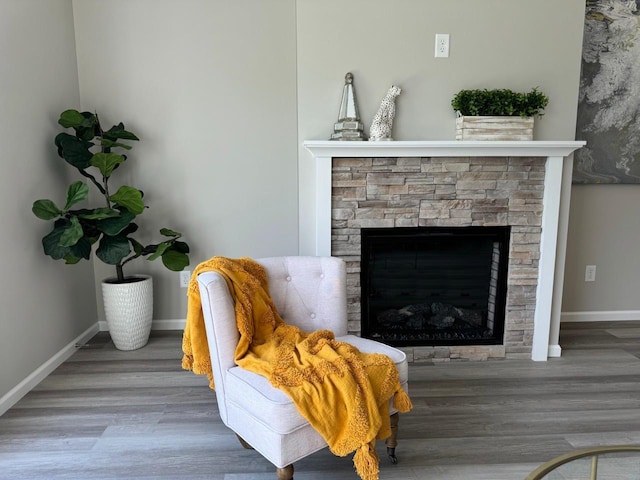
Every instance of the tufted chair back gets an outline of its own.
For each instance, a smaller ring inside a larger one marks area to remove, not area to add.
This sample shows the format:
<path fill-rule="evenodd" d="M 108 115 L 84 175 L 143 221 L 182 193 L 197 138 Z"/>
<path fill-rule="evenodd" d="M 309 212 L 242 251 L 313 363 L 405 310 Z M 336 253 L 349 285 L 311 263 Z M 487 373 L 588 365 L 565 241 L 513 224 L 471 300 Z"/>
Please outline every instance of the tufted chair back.
<path fill-rule="evenodd" d="M 346 284 L 346 270 L 344 262 L 334 257 L 274 257 L 257 260 L 265 268 L 268 276 L 269 292 L 277 309 L 284 321 L 309 332 L 319 329 L 327 329 L 333 331 L 336 336 L 347 335 Z"/>
<path fill-rule="evenodd" d="M 332 330 L 337 337 L 347 334 L 346 287 L 346 267 L 342 260 L 334 257 L 286 256 L 256 259 L 265 268 L 268 278 L 269 292 L 278 311 L 285 321 L 306 331 L 325 329 Z M 220 275 L 214 272 L 201 273 L 198 278 L 210 352 L 212 359 L 217 399 L 221 417 L 225 425 L 227 421 L 226 388 L 226 377 L 229 370 L 235 366 L 234 355 L 239 336 L 236 325 L 234 306 L 225 281 Z"/>

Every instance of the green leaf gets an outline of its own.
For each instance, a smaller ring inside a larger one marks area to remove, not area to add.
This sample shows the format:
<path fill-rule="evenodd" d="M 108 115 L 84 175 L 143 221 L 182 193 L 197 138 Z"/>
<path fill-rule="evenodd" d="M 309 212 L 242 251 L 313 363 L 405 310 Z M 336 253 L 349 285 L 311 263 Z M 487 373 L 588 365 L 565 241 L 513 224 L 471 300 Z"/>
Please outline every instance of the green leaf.
<path fill-rule="evenodd" d="M 91 252 L 91 248 L 92 242 L 84 236 L 79 239 L 77 243 L 69 248 L 70 256 L 74 258 L 81 259 L 83 258 L 87 260 L 90 258 Z M 76 262 L 69 262 L 65 256 L 66 263 L 78 263 Z"/>
<path fill-rule="evenodd" d="M 74 211 L 76 215 L 80 218 L 88 220 L 101 220 L 120 216 L 120 211 L 109 208 L 97 208 L 92 210 L 80 210 Z"/>
<path fill-rule="evenodd" d="M 130 253 L 130 248 L 129 243 L 126 237 L 116 236 L 115 237 L 104 235 L 101 239 L 98 247 L 96 251 L 96 256 L 106 264 L 115 265 L 120 264 L 125 257 Z"/>
<path fill-rule="evenodd" d="M 46 199 L 43 199 L 34 201 L 32 208 L 32 212 L 39 218 L 45 220 L 51 220 L 61 215 L 63 212 L 59 210 L 57 206 L 50 200 Z"/>
<path fill-rule="evenodd" d="M 139 242 L 132 238 L 129 238 L 129 240 L 133 248 L 136 255 L 140 255 L 143 250 L 143 246 Z"/>
<path fill-rule="evenodd" d="M 80 262 L 81 260 L 81 258 L 75 257 L 71 255 L 67 255 L 63 258 L 65 259 L 65 264 L 76 264 Z"/>
<path fill-rule="evenodd" d="M 167 242 L 163 242 L 159 244 L 158 243 L 155 253 L 154 253 L 148 257 L 148 260 L 154 260 L 162 255 L 171 245 L 171 243 Z"/>
<path fill-rule="evenodd" d="M 80 181 L 76 181 L 70 185 L 67 191 L 67 200 L 64 209 L 66 212 L 73 205 L 87 198 L 89 192 L 89 188 L 84 182 Z"/>
<path fill-rule="evenodd" d="M 129 150 L 133 148 L 129 145 L 113 141 L 106 138 L 102 138 L 101 142 L 101 146 L 105 148 L 109 148 L 120 147 Z"/>
<path fill-rule="evenodd" d="M 188 254 L 190 250 L 188 244 L 184 242 L 179 241 L 175 241 L 174 243 L 173 241 L 173 249 L 174 249 L 179 252 L 186 254 Z"/>
<path fill-rule="evenodd" d="M 83 231 L 81 226 L 77 217 L 72 216 L 69 224 L 64 230 L 60 237 L 59 244 L 63 247 L 69 247 L 76 244 L 83 235 Z"/>
<path fill-rule="evenodd" d="M 81 113 L 76 110 L 71 109 L 65 111 L 61 113 L 58 123 L 65 128 L 74 128 L 82 126 L 85 118 Z"/>
<path fill-rule="evenodd" d="M 107 235 L 111 236 L 115 236 L 123 232 L 124 229 L 129 226 L 132 221 L 135 217 L 135 215 L 127 210 L 117 212 L 118 216 L 111 217 L 98 222 L 98 228 Z M 125 237 L 128 232 L 127 231 L 124 235 Z"/>
<path fill-rule="evenodd" d="M 90 141 L 95 137 L 99 135 L 100 129 L 98 123 L 98 119 L 96 115 L 90 112 L 82 112 L 83 117 L 84 115 L 84 120 L 81 126 L 75 128 L 76 134 L 77 137 L 83 140 Z"/>
<path fill-rule="evenodd" d="M 126 186 L 121 186 L 116 193 L 110 196 L 109 199 L 116 204 L 125 208 L 136 215 L 141 214 L 144 210 L 144 204 L 142 200 L 142 192 L 132 187 Z"/>
<path fill-rule="evenodd" d="M 54 224 L 54 229 L 47 235 L 43 237 L 42 242 L 45 254 L 51 256 L 54 260 L 66 259 L 68 263 L 78 263 L 75 261 L 69 261 L 73 259 L 89 259 L 91 252 L 91 245 L 88 239 L 84 237 L 80 238 L 75 245 L 69 247 L 61 245 L 61 239 L 67 230 L 70 224 L 69 220 L 63 219 L 59 219 Z"/>
<path fill-rule="evenodd" d="M 185 267 L 189 265 L 189 259 L 187 255 L 173 249 L 167 249 L 162 256 L 162 261 L 165 267 L 173 271 L 182 271 Z"/>
<path fill-rule="evenodd" d="M 101 236 L 103 232 L 97 228 L 97 224 L 98 220 L 90 218 L 95 210 L 87 209 L 78 209 L 76 210 L 70 210 L 66 212 L 68 217 L 72 216 L 72 215 L 78 218 L 83 229 L 83 235 L 94 243 Z M 91 239 L 95 238 L 95 240 Z"/>
<path fill-rule="evenodd" d="M 135 223 L 129 223 L 122 231 L 119 235 L 127 236 L 137 231 L 139 226 Z"/>
<path fill-rule="evenodd" d="M 70 251 L 68 247 L 62 247 L 60 244 L 60 238 L 69 222 L 65 220 L 55 222 L 53 230 L 42 239 L 44 253 L 56 260 L 64 258 Z"/>
<path fill-rule="evenodd" d="M 180 237 L 182 234 L 173 230 L 166 228 L 162 228 L 161 230 L 160 228 L 160 232 L 163 236 L 176 237 Z"/>
<path fill-rule="evenodd" d="M 141 251 L 141 255 L 146 256 L 155 253 L 159 245 L 155 244 L 151 244 L 143 247 Z"/>
<path fill-rule="evenodd" d="M 90 150 L 94 143 L 79 139 L 66 133 L 61 133 L 55 137 L 55 143 L 58 147 L 59 153 L 68 163 L 75 167 L 83 170 L 87 168 L 91 165 L 91 161 L 93 154 Z"/>
<path fill-rule="evenodd" d="M 125 158 L 121 155 L 113 153 L 96 153 L 91 160 L 91 165 L 98 168 L 104 177 L 109 178 L 111 174 L 116 166 L 121 163 L 125 161 Z"/>
<path fill-rule="evenodd" d="M 134 134 L 126 130 L 123 123 L 118 123 L 120 124 L 111 127 L 108 131 L 104 132 L 104 137 L 111 140 L 116 141 L 114 140 L 120 139 L 137 141 L 140 139 Z"/>

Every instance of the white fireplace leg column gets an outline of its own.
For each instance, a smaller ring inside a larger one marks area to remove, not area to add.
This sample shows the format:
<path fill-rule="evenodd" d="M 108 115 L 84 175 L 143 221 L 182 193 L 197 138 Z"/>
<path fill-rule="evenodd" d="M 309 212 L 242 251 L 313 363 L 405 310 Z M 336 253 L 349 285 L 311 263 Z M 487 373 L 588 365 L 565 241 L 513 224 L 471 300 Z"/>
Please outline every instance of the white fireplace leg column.
<path fill-rule="evenodd" d="M 555 278 L 555 265 L 562 184 L 563 163 L 564 157 L 548 157 L 546 161 L 542 222 L 542 232 L 541 236 L 536 308 L 534 316 L 534 327 L 531 358 L 535 361 L 544 361 L 548 360 L 550 326 L 552 311 L 552 306 Z"/>
<path fill-rule="evenodd" d="M 332 185 L 332 156 L 316 156 L 316 182 L 315 186 L 316 190 L 316 210 L 315 214 L 316 218 L 316 235 L 315 256 L 331 256 L 331 221 L 332 195 L 331 191 Z"/>
<path fill-rule="evenodd" d="M 568 229 L 571 194 L 573 171 L 573 154 L 564 158 L 563 171 L 563 180 L 560 207 L 560 212 L 558 238 L 558 244 L 556 254 L 556 280 L 554 285 L 553 302 L 552 306 L 548 357 L 560 357 L 562 351 L 559 341 L 562 310 L 563 287 L 566 261 Z"/>

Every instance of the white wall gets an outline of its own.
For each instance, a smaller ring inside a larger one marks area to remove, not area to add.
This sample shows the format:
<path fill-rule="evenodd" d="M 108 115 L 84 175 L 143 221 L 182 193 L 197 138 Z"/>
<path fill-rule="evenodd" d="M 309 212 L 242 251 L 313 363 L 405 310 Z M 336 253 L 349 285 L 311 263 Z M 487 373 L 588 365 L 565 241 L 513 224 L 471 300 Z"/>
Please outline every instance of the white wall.
<path fill-rule="evenodd" d="M 3 0 L 0 4 L 0 141 L 2 147 L 0 186 L 1 223 L 0 248 L 2 252 L 3 278 L 0 294 L 0 399 L 96 321 L 96 303 L 92 288 L 93 270 L 90 262 L 70 267 L 47 257 L 42 252 L 41 238 L 51 230 L 51 224 L 38 219 L 30 212 L 33 201 L 40 198 L 50 198 L 63 205 L 71 169 L 56 153 L 52 140 L 58 131 L 57 121 L 60 111 L 79 104 L 72 7 L 70 0 Z"/>
<path fill-rule="evenodd" d="M 139 220 L 149 241 L 158 228 L 167 226 L 183 232 L 192 249 L 192 266 L 214 255 L 256 257 L 298 253 L 295 1 L 291 0 L 183 0 L 118 0 L 114 1 L 74 0 L 74 8 L 82 109 L 97 110 L 105 123 L 122 121 L 142 139 L 131 153 L 121 177 L 142 189 L 151 208 Z M 139 260 L 128 265 L 127 272 L 153 273 L 155 294 L 154 319 L 184 319 L 186 306 L 186 291 L 178 288 L 178 274 L 165 270 L 161 264 Z M 96 283 L 112 272 L 101 264 L 96 265 Z"/>

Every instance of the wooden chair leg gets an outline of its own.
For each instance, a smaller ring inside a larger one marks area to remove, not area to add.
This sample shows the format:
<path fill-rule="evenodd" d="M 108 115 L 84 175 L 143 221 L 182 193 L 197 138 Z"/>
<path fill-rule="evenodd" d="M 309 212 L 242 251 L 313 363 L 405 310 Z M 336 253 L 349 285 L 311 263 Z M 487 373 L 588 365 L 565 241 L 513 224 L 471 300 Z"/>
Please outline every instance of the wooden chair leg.
<path fill-rule="evenodd" d="M 397 458 L 395 454 L 395 449 L 397 445 L 398 426 L 399 420 L 399 413 L 397 412 L 390 416 L 390 420 L 391 436 L 386 439 L 387 454 L 392 464 L 397 464 Z"/>
<path fill-rule="evenodd" d="M 291 464 L 287 466 L 282 468 L 277 468 L 276 472 L 277 474 L 277 479 L 280 480 L 293 480 L 294 466 Z"/>
<path fill-rule="evenodd" d="M 246 449 L 252 449 L 253 451 L 253 447 L 244 440 L 243 438 L 236 434 L 237 437 L 242 446 Z"/>

